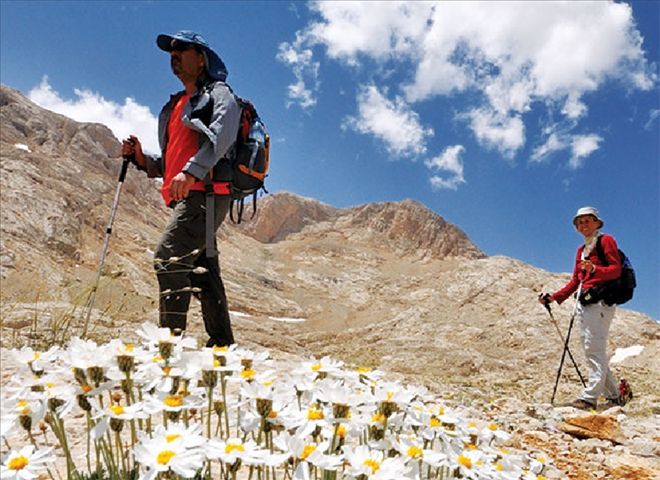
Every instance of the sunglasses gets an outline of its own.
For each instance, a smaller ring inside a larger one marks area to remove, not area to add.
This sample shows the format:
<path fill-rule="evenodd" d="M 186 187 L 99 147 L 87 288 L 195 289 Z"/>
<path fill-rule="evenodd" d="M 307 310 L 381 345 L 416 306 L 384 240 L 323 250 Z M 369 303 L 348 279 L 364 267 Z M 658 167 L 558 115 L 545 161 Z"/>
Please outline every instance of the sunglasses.
<path fill-rule="evenodd" d="M 183 52 L 188 50 L 191 49 L 197 49 L 196 45 L 190 43 L 173 40 L 171 44 L 171 51 Z"/>

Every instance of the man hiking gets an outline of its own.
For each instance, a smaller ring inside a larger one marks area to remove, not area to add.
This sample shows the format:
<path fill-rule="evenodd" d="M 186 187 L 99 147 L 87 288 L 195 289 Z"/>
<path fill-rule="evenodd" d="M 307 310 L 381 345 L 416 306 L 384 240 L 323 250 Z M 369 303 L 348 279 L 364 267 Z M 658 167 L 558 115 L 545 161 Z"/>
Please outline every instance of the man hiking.
<path fill-rule="evenodd" d="M 229 87 L 224 83 L 228 73 L 223 62 L 201 35 L 190 31 L 180 31 L 173 35 L 160 34 L 156 41 L 159 48 L 169 53 L 172 71 L 183 84 L 184 90 L 172 95 L 159 114 L 158 132 L 161 157 L 144 154 L 138 137 L 131 136 L 122 143 L 122 155 L 133 157 L 139 169 L 146 171 L 148 177 L 163 177 L 161 192 L 166 205 L 172 209 L 172 215 L 156 249 L 154 261 L 160 292 L 159 313 L 160 325 L 176 332 L 185 330 L 191 293 L 200 300 L 205 327 L 209 337 L 207 346 L 224 346 L 234 343 L 226 297 L 215 247 L 215 233 L 223 221 L 230 207 L 229 184 L 225 182 L 212 182 L 210 176 L 213 168 L 231 149 L 237 136 L 240 114 L 240 109 Z M 212 210 L 213 222 L 207 227 L 213 229 L 213 245 L 207 245 L 206 212 Z"/>
<path fill-rule="evenodd" d="M 577 291 L 579 296 L 576 302 L 576 317 L 580 319 L 583 345 L 589 368 L 589 378 L 586 386 L 579 398 L 565 405 L 586 410 L 595 409 L 599 398 L 602 394 L 607 400 L 606 406 L 623 405 L 627 399 L 620 394 L 619 385 L 609 367 L 607 347 L 610 326 L 615 312 L 615 305 L 609 305 L 599 298 L 591 298 L 594 286 L 616 279 L 621 275 L 622 266 L 617 243 L 611 235 L 601 234 L 600 230 L 604 224 L 597 209 L 592 207 L 583 207 L 578 210 L 573 219 L 573 223 L 576 229 L 584 238 L 584 243 L 578 247 L 572 276 L 568 283 L 560 290 L 552 294 L 542 294 L 539 298 L 540 303 L 548 303 L 555 301 L 560 304 Z M 599 236 L 605 262 L 602 261 L 598 252 Z"/>

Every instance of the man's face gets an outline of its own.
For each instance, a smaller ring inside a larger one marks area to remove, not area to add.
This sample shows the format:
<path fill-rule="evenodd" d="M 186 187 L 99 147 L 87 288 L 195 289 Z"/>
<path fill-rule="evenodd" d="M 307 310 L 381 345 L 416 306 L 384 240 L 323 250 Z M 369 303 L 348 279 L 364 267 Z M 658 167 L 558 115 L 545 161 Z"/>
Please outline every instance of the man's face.
<path fill-rule="evenodd" d="M 192 44 L 182 43 L 176 43 L 170 53 L 171 57 L 170 62 L 173 73 L 184 83 L 196 80 L 205 68 L 204 57 L 202 53 L 198 52 Z"/>

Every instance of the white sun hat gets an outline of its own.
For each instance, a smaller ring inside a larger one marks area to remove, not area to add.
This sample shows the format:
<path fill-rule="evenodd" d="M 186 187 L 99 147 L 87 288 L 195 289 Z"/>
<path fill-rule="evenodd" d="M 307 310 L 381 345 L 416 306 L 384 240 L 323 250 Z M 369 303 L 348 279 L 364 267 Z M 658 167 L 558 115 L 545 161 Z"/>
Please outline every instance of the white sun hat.
<path fill-rule="evenodd" d="M 577 218 L 586 215 L 590 215 L 596 218 L 596 220 L 600 222 L 600 228 L 603 228 L 604 222 L 600 216 L 598 210 L 594 207 L 589 206 L 585 206 L 578 209 L 573 219 L 573 224 L 576 225 Z"/>

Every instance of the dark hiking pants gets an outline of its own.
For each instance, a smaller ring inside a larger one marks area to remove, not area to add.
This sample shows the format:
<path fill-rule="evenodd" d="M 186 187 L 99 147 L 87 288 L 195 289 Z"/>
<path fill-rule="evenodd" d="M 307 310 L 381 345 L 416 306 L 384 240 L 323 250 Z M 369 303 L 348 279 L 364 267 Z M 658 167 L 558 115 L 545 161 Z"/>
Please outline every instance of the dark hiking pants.
<path fill-rule="evenodd" d="M 226 297 L 217 256 L 208 259 L 205 248 L 206 238 L 205 224 L 206 210 L 205 192 L 191 191 L 188 197 L 176 204 L 169 223 L 164 232 L 157 247 L 154 257 L 154 264 L 159 285 L 160 300 L 159 304 L 160 316 L 160 326 L 185 330 L 191 294 L 195 295 L 200 301 L 205 328 L 210 338 L 206 346 L 224 346 L 234 343 Z M 214 222 L 216 232 L 223 221 L 229 209 L 230 197 L 215 195 Z"/>

